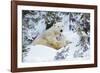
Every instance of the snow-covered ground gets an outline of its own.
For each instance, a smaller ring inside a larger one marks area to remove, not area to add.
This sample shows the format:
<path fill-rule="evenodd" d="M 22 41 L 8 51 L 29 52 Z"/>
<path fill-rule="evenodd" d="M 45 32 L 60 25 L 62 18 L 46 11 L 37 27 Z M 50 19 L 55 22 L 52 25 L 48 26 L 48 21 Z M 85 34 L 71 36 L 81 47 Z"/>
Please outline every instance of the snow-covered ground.
<path fill-rule="evenodd" d="M 30 48 L 30 49 L 27 55 L 24 59 L 24 62 L 38 62 L 49 61 L 53 61 L 55 55 L 57 51 L 55 49 L 45 46 L 41 45 L 37 45 L 35 46 L 31 45 L 26 48 Z"/>

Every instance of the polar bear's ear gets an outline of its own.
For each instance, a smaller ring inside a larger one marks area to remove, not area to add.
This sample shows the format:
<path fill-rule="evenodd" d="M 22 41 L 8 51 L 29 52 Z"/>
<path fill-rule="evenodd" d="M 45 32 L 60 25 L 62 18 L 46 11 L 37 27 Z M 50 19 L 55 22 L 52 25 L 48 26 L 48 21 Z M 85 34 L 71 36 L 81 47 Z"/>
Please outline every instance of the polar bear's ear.
<path fill-rule="evenodd" d="M 52 25 L 57 26 L 61 23 L 56 23 Z"/>
<path fill-rule="evenodd" d="M 58 24 L 53 24 L 55 26 Z"/>
<path fill-rule="evenodd" d="M 61 26 L 64 27 L 64 25 Z"/>

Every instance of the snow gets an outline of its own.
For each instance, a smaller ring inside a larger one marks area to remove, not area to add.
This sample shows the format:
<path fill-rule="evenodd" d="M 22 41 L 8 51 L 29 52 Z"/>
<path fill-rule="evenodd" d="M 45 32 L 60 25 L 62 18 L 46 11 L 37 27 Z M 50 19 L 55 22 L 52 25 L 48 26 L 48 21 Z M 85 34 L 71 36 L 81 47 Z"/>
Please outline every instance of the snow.
<path fill-rule="evenodd" d="M 54 57 L 56 53 L 56 50 L 52 48 L 46 46 L 40 45 L 33 46 L 31 45 L 26 48 L 31 48 L 28 53 L 26 57 L 24 58 L 24 62 L 40 62 L 49 61 L 53 61 Z"/>

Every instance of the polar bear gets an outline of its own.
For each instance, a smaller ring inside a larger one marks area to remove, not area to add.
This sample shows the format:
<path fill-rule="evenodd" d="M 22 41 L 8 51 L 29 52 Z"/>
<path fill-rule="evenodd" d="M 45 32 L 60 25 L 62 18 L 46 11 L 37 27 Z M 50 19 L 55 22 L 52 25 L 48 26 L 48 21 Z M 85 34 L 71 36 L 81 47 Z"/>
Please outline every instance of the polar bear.
<path fill-rule="evenodd" d="M 71 41 L 68 41 L 64 35 L 62 33 L 64 29 L 64 25 L 60 22 L 55 24 L 53 26 L 47 30 L 41 35 L 38 36 L 32 43 L 32 45 L 43 45 L 53 48 L 57 50 L 63 47 L 68 45 L 70 42 Z"/>

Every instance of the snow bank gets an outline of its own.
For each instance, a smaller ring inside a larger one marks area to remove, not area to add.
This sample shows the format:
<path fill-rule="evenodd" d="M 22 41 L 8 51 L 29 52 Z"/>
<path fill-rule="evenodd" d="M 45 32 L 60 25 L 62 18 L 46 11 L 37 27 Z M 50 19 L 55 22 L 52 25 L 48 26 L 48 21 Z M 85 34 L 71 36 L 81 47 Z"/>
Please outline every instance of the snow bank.
<path fill-rule="evenodd" d="M 30 49 L 26 57 L 24 57 L 24 62 L 41 62 L 44 61 L 42 62 L 47 61 L 53 61 L 54 57 L 56 53 L 56 50 L 52 48 L 46 46 L 40 45 L 33 46 L 31 45 L 26 48 L 30 48 Z"/>

